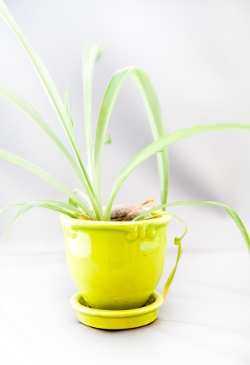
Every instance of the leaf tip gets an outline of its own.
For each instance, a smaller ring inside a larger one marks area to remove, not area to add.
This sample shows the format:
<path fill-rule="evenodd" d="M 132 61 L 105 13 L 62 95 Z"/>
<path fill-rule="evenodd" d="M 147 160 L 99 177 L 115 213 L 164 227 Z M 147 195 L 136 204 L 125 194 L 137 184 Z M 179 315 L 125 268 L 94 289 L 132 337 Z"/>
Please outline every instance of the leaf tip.
<path fill-rule="evenodd" d="M 104 144 L 111 144 L 112 143 L 112 139 L 111 135 L 108 135 L 105 140 Z"/>

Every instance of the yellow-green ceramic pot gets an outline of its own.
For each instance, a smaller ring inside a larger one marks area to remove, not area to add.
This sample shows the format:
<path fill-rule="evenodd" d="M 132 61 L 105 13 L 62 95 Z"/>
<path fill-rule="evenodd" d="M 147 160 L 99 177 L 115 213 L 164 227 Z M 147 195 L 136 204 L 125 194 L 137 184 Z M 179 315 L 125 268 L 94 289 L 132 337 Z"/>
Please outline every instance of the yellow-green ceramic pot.
<path fill-rule="evenodd" d="M 153 292 L 159 281 L 163 269 L 166 250 L 166 227 L 171 218 L 167 213 L 152 219 L 135 222 L 110 222 L 90 221 L 71 218 L 65 215 L 60 216 L 65 235 L 67 261 L 72 278 L 82 297 L 93 308 L 112 310 L 120 310 L 138 308 L 144 305 Z"/>

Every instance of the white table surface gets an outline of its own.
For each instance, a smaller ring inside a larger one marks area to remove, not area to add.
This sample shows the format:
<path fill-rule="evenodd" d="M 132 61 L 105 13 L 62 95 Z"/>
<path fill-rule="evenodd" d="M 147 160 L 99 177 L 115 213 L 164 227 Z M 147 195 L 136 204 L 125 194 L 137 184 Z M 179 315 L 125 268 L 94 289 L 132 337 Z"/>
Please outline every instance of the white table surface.
<path fill-rule="evenodd" d="M 19 364 L 69 364 L 73 363 L 84 364 L 150 364 L 157 362 L 168 364 L 236 364 L 250 364 L 250 277 L 249 254 L 245 248 L 186 248 L 180 263 L 178 271 L 167 298 L 160 310 L 159 317 L 154 323 L 138 329 L 118 331 L 107 331 L 90 328 L 79 323 L 69 302 L 70 298 L 76 291 L 68 272 L 65 254 L 62 247 L 42 248 L 38 245 L 33 250 L 28 247 L 2 243 L 0 249 L 0 365 Z M 169 248 L 168 254 L 163 275 L 157 289 L 161 290 L 175 260 L 176 249 Z"/>

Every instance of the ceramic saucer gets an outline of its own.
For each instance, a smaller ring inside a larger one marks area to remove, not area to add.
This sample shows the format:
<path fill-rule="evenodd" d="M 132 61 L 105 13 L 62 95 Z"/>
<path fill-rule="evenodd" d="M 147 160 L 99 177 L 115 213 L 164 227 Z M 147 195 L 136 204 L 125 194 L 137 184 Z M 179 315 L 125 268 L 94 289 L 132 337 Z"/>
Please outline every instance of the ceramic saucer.
<path fill-rule="evenodd" d="M 107 310 L 91 308 L 87 306 L 85 302 L 80 293 L 76 293 L 71 299 L 71 303 L 72 307 L 76 310 L 76 314 L 79 321 L 85 325 L 101 329 L 114 330 L 129 329 L 144 326 L 156 320 L 158 313 L 159 309 L 163 302 L 163 298 L 161 294 L 155 291 L 151 296 L 146 304 L 142 307 L 133 309 L 123 310 Z"/>

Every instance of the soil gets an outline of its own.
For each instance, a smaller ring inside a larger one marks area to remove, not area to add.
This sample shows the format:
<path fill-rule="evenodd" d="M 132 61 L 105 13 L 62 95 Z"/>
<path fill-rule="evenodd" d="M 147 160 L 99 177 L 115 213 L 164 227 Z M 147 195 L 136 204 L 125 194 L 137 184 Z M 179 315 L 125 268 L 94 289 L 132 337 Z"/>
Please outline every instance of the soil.
<path fill-rule="evenodd" d="M 121 204 L 123 205 L 118 205 L 113 207 L 111 213 L 111 221 L 131 221 L 135 218 L 142 213 L 146 211 L 146 210 L 143 206 L 139 206 L 130 204 Z M 142 219 L 146 219 L 151 218 L 149 217 L 151 216 L 147 215 Z"/>

